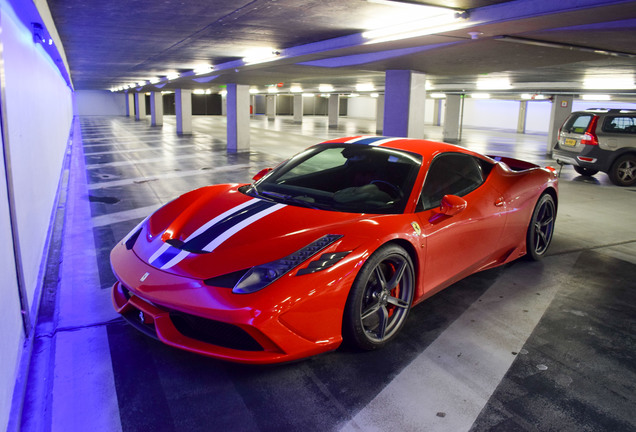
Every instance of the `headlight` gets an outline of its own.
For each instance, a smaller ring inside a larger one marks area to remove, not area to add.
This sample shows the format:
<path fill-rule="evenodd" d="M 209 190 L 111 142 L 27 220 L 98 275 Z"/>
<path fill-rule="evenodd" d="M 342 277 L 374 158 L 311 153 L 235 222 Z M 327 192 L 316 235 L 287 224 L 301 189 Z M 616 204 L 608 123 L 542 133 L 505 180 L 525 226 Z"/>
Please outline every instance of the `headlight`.
<path fill-rule="evenodd" d="M 292 270 L 319 252 L 340 239 L 342 235 L 327 234 L 308 245 L 290 255 L 275 261 L 261 265 L 256 266 L 247 271 L 234 287 L 232 291 L 237 294 L 246 294 L 255 292 L 264 288 Z M 320 270 L 327 268 L 323 266 Z M 344 257 L 347 253 L 338 258 Z M 336 260 L 331 265 L 335 264 Z"/>

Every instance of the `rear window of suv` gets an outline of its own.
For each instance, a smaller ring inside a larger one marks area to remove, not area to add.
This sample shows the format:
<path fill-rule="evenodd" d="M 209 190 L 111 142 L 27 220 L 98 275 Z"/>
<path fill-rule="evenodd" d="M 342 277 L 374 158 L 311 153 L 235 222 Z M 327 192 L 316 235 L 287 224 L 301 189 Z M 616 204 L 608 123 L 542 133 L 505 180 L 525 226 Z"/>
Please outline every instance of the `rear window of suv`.
<path fill-rule="evenodd" d="M 586 131 L 588 126 L 594 115 L 590 114 L 580 114 L 571 116 L 566 122 L 563 127 L 563 131 L 569 133 L 573 133 L 582 134 Z"/>
<path fill-rule="evenodd" d="M 636 117 L 628 116 L 607 116 L 604 121 L 602 128 L 603 132 L 615 133 L 619 133 L 636 134 Z"/>

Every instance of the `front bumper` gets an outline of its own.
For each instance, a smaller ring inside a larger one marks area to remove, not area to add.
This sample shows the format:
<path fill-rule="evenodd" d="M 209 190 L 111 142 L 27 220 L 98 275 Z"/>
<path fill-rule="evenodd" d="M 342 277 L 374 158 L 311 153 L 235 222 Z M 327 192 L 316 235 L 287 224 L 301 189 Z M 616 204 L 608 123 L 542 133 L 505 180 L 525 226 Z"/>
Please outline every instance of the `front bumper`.
<path fill-rule="evenodd" d="M 336 290 L 328 291 L 325 299 L 299 298 L 295 304 L 283 305 L 289 295 L 284 286 L 276 291 L 281 295 L 273 296 L 271 291 L 245 295 L 232 294 L 230 289 L 210 287 L 199 281 L 161 271 L 143 262 L 131 251 L 118 244 L 111 254 L 112 267 L 118 280 L 112 288 L 112 299 L 115 309 L 134 327 L 170 346 L 218 359 L 242 363 L 261 364 L 284 362 L 306 357 L 335 349 L 341 344 L 342 310 L 347 293 Z M 299 276 L 288 283 L 297 295 L 303 290 L 297 284 L 307 276 Z M 342 308 L 322 309 L 319 303 L 323 302 L 335 303 L 342 302 Z M 316 281 L 312 279 L 309 284 L 315 292 Z"/>

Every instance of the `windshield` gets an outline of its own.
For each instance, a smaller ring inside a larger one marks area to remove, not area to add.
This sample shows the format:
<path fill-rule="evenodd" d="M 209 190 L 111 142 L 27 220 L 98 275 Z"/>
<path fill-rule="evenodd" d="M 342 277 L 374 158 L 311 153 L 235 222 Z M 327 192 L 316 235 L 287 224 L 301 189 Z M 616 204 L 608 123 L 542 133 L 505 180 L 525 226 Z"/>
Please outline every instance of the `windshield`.
<path fill-rule="evenodd" d="M 402 213 L 421 164 L 421 156 L 402 151 L 356 144 L 323 144 L 311 148 L 295 156 L 247 189 L 245 193 L 278 202 L 327 210 L 346 212 L 392 214 Z"/>

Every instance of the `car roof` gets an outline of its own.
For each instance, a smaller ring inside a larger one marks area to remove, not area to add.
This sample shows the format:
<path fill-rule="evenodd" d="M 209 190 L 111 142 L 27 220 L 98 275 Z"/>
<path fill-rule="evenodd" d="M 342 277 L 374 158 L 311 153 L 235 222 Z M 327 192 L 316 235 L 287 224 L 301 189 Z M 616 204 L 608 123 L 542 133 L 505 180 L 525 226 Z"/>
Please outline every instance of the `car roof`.
<path fill-rule="evenodd" d="M 453 152 L 466 154 L 492 161 L 489 157 L 483 155 L 469 150 L 460 146 L 442 142 L 430 140 L 410 138 L 367 135 L 360 135 L 356 136 L 344 137 L 326 141 L 320 144 L 335 144 L 333 143 L 367 146 L 374 146 L 405 151 L 421 155 L 425 159 L 429 160 L 442 153 Z"/>

